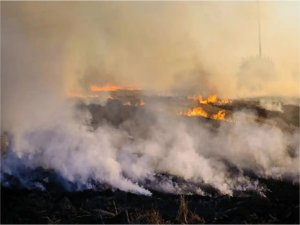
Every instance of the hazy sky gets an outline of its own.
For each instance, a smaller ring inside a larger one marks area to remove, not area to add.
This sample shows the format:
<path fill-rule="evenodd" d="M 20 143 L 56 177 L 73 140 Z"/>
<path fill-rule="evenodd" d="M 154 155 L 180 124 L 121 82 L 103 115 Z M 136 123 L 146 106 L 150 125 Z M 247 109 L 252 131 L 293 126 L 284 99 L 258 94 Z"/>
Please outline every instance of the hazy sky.
<path fill-rule="evenodd" d="M 135 85 L 145 89 L 163 92 L 168 91 L 201 94 L 216 94 L 232 97 L 255 95 L 299 95 L 299 2 L 260 2 L 262 52 L 263 58 L 258 60 L 258 12 L 257 2 L 200 2 L 53 2 L 1 2 L 2 74 L 3 97 L 9 99 L 15 95 L 16 101 L 20 95 L 29 99 L 41 93 L 46 93 L 50 95 L 54 92 L 62 93 L 73 90 L 86 91 L 88 86 L 92 84 L 101 85 L 107 82 L 126 85 Z M 248 66 L 241 68 L 242 62 L 250 62 Z"/>

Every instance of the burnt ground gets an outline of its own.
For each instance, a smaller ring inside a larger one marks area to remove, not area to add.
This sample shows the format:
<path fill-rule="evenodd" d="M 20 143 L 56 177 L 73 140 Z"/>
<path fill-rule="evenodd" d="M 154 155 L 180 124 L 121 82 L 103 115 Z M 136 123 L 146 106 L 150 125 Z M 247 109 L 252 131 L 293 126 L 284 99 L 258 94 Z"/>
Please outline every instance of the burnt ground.
<path fill-rule="evenodd" d="M 75 191 L 68 191 L 67 187 L 48 186 L 44 192 L 28 186 L 24 189 L 17 179 L 8 189 L 5 183 L 1 183 L 1 223 L 83 223 L 87 224 L 94 223 L 232 223 L 290 223 L 299 224 L 299 184 L 294 184 L 289 181 L 259 178 L 259 183 L 265 187 L 266 191 L 264 196 L 254 192 L 235 193 L 233 197 L 212 193 L 208 196 L 168 194 L 154 191 L 152 197 L 133 194 L 107 188 L 100 188 L 95 190 Z M 242 109 L 248 109 L 256 111 L 260 118 L 272 118 L 282 130 L 290 131 L 299 128 L 299 106 L 284 105 L 282 113 L 270 111 L 257 107 L 257 103 L 236 102 L 230 105 L 216 106 L 229 112 Z M 91 105 L 87 106 L 93 117 L 91 125 L 97 128 L 104 120 L 109 121 L 116 126 L 129 118 L 131 114 L 141 113 L 141 124 L 146 123 L 143 119 L 146 112 L 136 107 L 125 107 L 117 102 L 111 102 L 104 107 L 100 105 Z M 198 122 L 205 123 L 202 118 L 191 118 L 190 123 Z M 20 174 L 21 178 L 27 175 L 34 177 L 33 173 L 22 170 L 25 174 Z M 121 107 L 123 114 L 116 116 L 111 112 L 118 112 Z M 147 115 L 150 123 L 154 119 Z M 215 121 L 208 121 L 210 125 Z M 42 174 L 38 171 L 38 177 Z M 58 178 L 54 176 L 53 181 Z"/>
<path fill-rule="evenodd" d="M 299 224 L 299 184 L 293 184 L 287 181 L 269 180 L 260 179 L 260 183 L 264 184 L 268 190 L 263 196 L 253 192 L 246 192 L 232 197 L 221 195 L 206 196 L 190 195 L 184 196 L 154 192 L 151 197 L 128 193 L 116 190 L 108 189 L 100 191 L 90 190 L 75 192 L 70 192 L 56 189 L 52 190 L 42 191 L 1 187 L 1 223 L 292 223 Z"/>

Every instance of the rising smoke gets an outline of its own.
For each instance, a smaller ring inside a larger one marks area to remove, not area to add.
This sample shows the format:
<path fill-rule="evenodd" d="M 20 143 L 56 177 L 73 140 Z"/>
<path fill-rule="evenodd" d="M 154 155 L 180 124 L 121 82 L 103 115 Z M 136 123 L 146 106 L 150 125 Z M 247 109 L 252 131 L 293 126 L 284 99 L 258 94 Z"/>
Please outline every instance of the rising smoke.
<path fill-rule="evenodd" d="M 279 178 L 288 177 L 297 180 L 299 153 L 298 131 L 289 134 L 270 124 L 258 124 L 252 114 L 241 112 L 233 116 L 234 124 L 221 126 L 217 130 L 187 122 L 176 116 L 165 115 L 155 106 L 146 108 L 147 116 L 137 114 L 117 127 L 104 123 L 92 132 L 88 124 L 91 118 L 89 114 L 76 111 L 74 105 L 65 100 L 65 93 L 73 89 L 83 92 L 92 84 L 103 84 L 108 82 L 140 86 L 144 89 L 185 93 L 196 92 L 203 94 L 213 93 L 237 97 L 239 93 L 236 84 L 235 66 L 243 55 L 254 54 L 255 50 L 252 33 L 256 28 L 256 23 L 247 17 L 256 8 L 249 3 L 221 3 L 195 3 L 195 9 L 192 4 L 178 3 L 60 3 L 44 2 L 28 3 L 6 2 L 1 4 L 1 50 L 2 56 L 1 79 L 1 131 L 7 130 L 13 134 L 13 144 L 8 154 L 2 158 L 2 172 L 17 176 L 23 168 L 20 164 L 28 168 L 42 168 L 54 170 L 68 181 L 80 184 L 85 188 L 92 186 L 91 180 L 108 184 L 121 190 L 144 194 L 151 194 L 146 182 L 155 183 L 158 174 L 174 175 L 192 183 L 202 183 L 212 186 L 224 194 L 232 194 L 233 190 L 257 188 L 257 183 L 244 174 L 247 169 L 258 176 Z M 280 33 L 280 37 L 289 39 L 284 49 L 278 49 L 274 63 L 284 58 L 280 64 L 276 80 L 268 77 L 269 84 L 264 94 L 298 95 L 298 56 L 294 49 L 298 47 L 297 36 L 294 32 L 294 20 L 291 24 L 277 23 L 275 28 L 270 25 L 268 36 L 281 27 L 287 27 L 287 32 Z M 162 182 L 157 182 L 155 188 L 173 192 L 181 190 L 180 186 L 168 178 Z M 266 4 L 266 24 L 280 18 L 276 12 L 276 6 Z M 278 43 L 271 39 L 266 48 L 270 49 Z M 247 43 L 236 49 L 237 39 Z M 293 55 L 292 60 L 286 61 L 286 51 Z M 288 147 L 296 151 L 291 156 L 287 151 Z M 243 31 L 246 24 L 251 37 Z M 230 166 L 238 168 L 234 175 Z M 280 84 L 286 87 L 283 94 Z"/>
<path fill-rule="evenodd" d="M 84 188 L 93 188 L 91 181 L 110 185 L 121 190 L 144 194 L 151 194 L 144 186 L 145 182 L 150 180 L 155 186 L 147 185 L 152 189 L 156 189 L 174 192 L 182 191 L 180 184 L 174 183 L 169 178 L 162 183 L 155 180 L 155 176 L 159 174 L 167 174 L 182 178 L 186 181 L 198 184 L 196 193 L 202 192 L 201 184 L 209 185 L 224 194 L 231 194 L 235 190 L 258 189 L 256 181 L 249 178 L 243 171 L 251 171 L 260 177 L 288 178 L 298 182 L 299 143 L 298 138 L 299 134 L 297 130 L 291 134 L 285 133 L 280 129 L 269 123 L 260 124 L 255 121 L 256 116 L 248 112 L 241 112 L 234 114 L 232 124 L 226 123 L 217 129 L 210 126 L 202 126 L 196 123 L 187 122 L 183 118 L 173 117 L 159 113 L 153 107 L 145 114 L 139 112 L 116 127 L 106 122 L 93 130 L 86 125 L 90 119 L 89 114 L 83 113 L 80 120 L 77 114 L 75 121 L 71 115 L 67 118 L 61 118 L 58 112 L 57 119 L 24 132 L 20 142 L 11 146 L 13 153 L 4 158 L 2 172 L 13 175 L 20 173 L 15 165 L 17 157 L 21 161 L 25 161 L 30 168 L 40 167 L 53 170 L 60 174 L 67 181 L 80 184 Z M 293 155 L 289 154 L 287 147 L 293 149 Z M 231 166 L 237 169 L 233 174 Z"/>

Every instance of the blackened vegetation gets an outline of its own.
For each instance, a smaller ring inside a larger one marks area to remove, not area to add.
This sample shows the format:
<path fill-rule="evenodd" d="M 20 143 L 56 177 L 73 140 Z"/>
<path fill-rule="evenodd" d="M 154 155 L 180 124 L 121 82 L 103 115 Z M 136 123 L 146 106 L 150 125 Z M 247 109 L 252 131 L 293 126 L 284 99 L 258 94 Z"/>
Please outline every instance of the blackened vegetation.
<path fill-rule="evenodd" d="M 9 181 L 9 186 L 5 182 L 1 182 L 1 223 L 86 223 L 152 223 L 156 224 L 169 223 L 292 223 L 299 224 L 299 183 L 283 180 L 265 179 L 257 177 L 253 174 L 245 172 L 248 177 L 255 177 L 264 188 L 264 195 L 254 191 L 235 192 L 233 196 L 222 195 L 209 187 L 201 188 L 206 191 L 207 196 L 193 195 L 180 195 L 164 193 L 153 189 L 154 185 L 145 183 L 144 185 L 153 193 L 152 197 L 123 192 L 101 184 L 94 184 L 94 190 L 79 191 L 75 185 L 66 181 L 55 172 L 38 169 L 29 172 L 23 171 L 19 178 L 3 174 L 2 180 Z M 93 104 L 80 106 L 84 110 L 88 109 L 92 115 L 91 125 L 95 129 L 99 126 L 106 123 L 116 126 L 127 126 L 131 128 L 127 121 L 134 116 L 134 125 L 140 127 L 139 132 L 147 133 L 147 129 L 155 119 L 141 107 L 124 106 L 120 101 L 110 101 L 104 106 Z M 283 105 L 283 112 L 269 111 L 259 107 L 256 102 L 248 103 L 235 101 L 232 105 L 214 106 L 228 111 L 247 110 L 255 111 L 260 118 L 271 118 L 283 131 L 289 131 L 299 127 L 299 106 Z M 202 118 L 186 118 L 190 123 L 201 122 L 203 126 L 208 125 L 218 126 L 220 122 Z M 1 150 L 9 149 L 9 141 L 1 138 Z M 163 179 L 168 174 L 156 174 L 157 182 Z M 37 182 L 41 183 L 45 189 L 43 190 L 33 186 Z M 183 182 L 180 178 L 175 177 L 171 180 L 178 183 Z M 236 169 L 228 163 L 233 175 Z M 23 184 L 22 180 L 31 180 L 34 182 Z M 290 148 L 289 154 L 294 155 L 294 151 Z M 190 183 L 191 189 L 195 185 Z M 2 157 L 6 156 L 4 151 Z M 147 120 L 142 119 L 147 116 Z"/>
<path fill-rule="evenodd" d="M 295 223 L 299 224 L 299 184 L 293 184 L 289 182 L 269 179 L 265 180 L 261 179 L 260 182 L 264 184 L 268 190 L 265 197 L 252 192 L 247 192 L 242 195 L 233 197 L 221 195 L 209 196 L 163 194 L 163 193 L 154 192 L 152 197 L 132 194 L 110 189 L 99 191 L 94 191 L 90 190 L 78 192 L 69 192 L 55 189 L 44 192 L 41 191 L 2 187 L 1 194 L 1 223 L 153 223 L 157 224 L 162 223 Z"/>
<path fill-rule="evenodd" d="M 298 105 L 282 104 L 282 112 L 269 110 L 262 108 L 257 100 L 234 100 L 231 104 L 217 105 L 213 104 L 205 105 L 201 105 L 201 107 L 211 114 L 221 110 L 225 110 L 228 117 L 229 117 L 235 112 L 243 110 L 250 111 L 257 115 L 258 120 L 271 119 L 275 122 L 277 126 L 285 131 L 289 131 L 295 127 L 299 127 L 300 123 L 299 118 L 300 113 Z M 120 99 L 114 99 L 109 101 L 103 106 L 99 104 L 79 105 L 82 110 L 87 110 L 92 114 L 91 125 L 95 128 L 105 123 L 109 123 L 110 125 L 119 126 L 128 120 L 134 118 L 135 122 L 144 124 L 142 126 L 149 125 L 144 123 L 149 121 L 150 126 L 155 118 L 154 116 L 142 107 L 124 105 Z M 181 98 L 169 98 L 165 99 L 163 98 L 156 102 L 164 105 L 168 105 L 171 112 L 175 113 L 180 108 L 184 105 L 188 107 L 186 98 Z M 199 117 L 197 118 L 188 118 L 188 120 L 198 120 L 202 122 L 209 120 L 209 123 L 215 123 L 219 125 L 220 121 L 215 121 L 208 119 Z M 153 99 L 145 99 L 146 104 L 153 101 Z M 143 119 L 147 117 L 147 120 Z"/>

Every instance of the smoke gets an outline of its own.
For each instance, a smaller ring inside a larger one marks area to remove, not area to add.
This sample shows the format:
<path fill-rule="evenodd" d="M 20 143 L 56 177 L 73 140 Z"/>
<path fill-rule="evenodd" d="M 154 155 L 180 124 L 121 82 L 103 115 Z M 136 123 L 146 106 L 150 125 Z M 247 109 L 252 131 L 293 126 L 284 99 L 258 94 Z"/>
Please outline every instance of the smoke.
<path fill-rule="evenodd" d="M 51 124 L 42 124 L 37 128 L 32 129 L 23 134 L 22 143 L 15 143 L 12 147 L 15 156 L 21 161 L 27 161 L 27 167 L 34 168 L 39 167 L 56 171 L 66 180 L 73 183 L 85 184 L 82 188 L 92 187 L 91 181 L 107 184 L 120 190 L 143 194 L 151 194 L 148 188 L 177 193 L 186 190 L 180 182 L 174 182 L 169 178 L 164 178 L 164 182 L 159 182 L 156 176 L 160 174 L 166 174 L 177 177 L 182 178 L 184 182 L 195 184 L 194 189 L 188 190 L 198 193 L 205 192 L 200 185 L 209 185 L 223 194 L 231 194 L 237 190 L 260 190 L 256 180 L 250 179 L 244 171 L 251 171 L 259 177 L 270 177 L 278 179 L 287 177 L 298 182 L 299 143 L 297 130 L 291 134 L 285 133 L 274 125 L 266 123 L 260 124 L 255 121 L 256 116 L 248 112 L 239 112 L 234 115 L 232 124 L 225 123 L 218 128 L 214 128 L 209 125 L 203 126 L 180 117 L 170 117 L 170 115 L 158 114 L 152 109 L 146 113 L 139 112 L 116 127 L 106 121 L 93 131 L 85 124 L 91 119 L 89 115 L 84 113 L 80 119 L 60 118 L 51 122 Z M 2 173 L 14 175 L 19 173 L 14 162 L 11 162 L 11 156 L 3 159 Z M 293 154 L 289 154 L 288 147 L 292 149 Z"/>
<path fill-rule="evenodd" d="M 92 120 L 89 114 L 77 112 L 73 104 L 65 100 L 65 93 L 72 90 L 83 92 L 92 84 L 102 85 L 109 82 L 137 86 L 147 90 L 187 93 L 216 94 L 235 97 L 248 93 L 250 82 L 244 81 L 242 91 L 238 87 L 238 66 L 242 57 L 256 54 L 256 22 L 253 16 L 256 9 L 251 3 L 171 3 L 145 2 L 141 3 L 77 2 L 1 2 L 1 134 L 5 129 L 13 133 L 13 143 L 9 153 L 2 158 L 2 182 L 5 182 L 3 174 L 10 174 L 21 178 L 20 172 L 25 168 L 43 168 L 55 171 L 68 181 L 93 186 L 91 180 L 107 184 L 119 189 L 144 194 L 150 194 L 149 187 L 174 192 L 180 191 L 182 187 L 171 179 L 163 178 L 163 182 L 158 182 L 158 174 L 169 174 L 180 178 L 190 184 L 196 184 L 199 193 L 204 192 L 198 184 L 208 184 L 224 194 L 231 194 L 235 190 L 257 188 L 257 183 L 244 174 L 247 169 L 260 176 L 298 178 L 297 164 L 299 154 L 298 131 L 287 133 L 271 125 L 257 123 L 254 118 L 243 113 L 234 116 L 234 122 L 231 126 L 224 125 L 217 129 L 197 125 L 161 112 L 158 106 L 146 108 L 147 114 L 137 114 L 117 126 L 105 122 L 93 131 L 87 124 Z M 275 61 L 277 77 L 267 76 L 268 87 L 261 86 L 259 94 L 298 95 L 298 46 L 297 19 L 279 13 L 277 3 L 262 3 L 262 22 L 265 26 L 263 48 Z M 287 11 L 292 12 L 296 3 L 286 3 Z M 263 75 L 255 77 L 255 83 L 266 80 Z M 282 40 L 286 40 L 285 49 L 280 48 Z M 286 153 L 288 147 L 296 151 L 291 154 Z M 238 168 L 233 175 L 230 166 Z M 22 179 L 22 184 L 28 185 L 27 180 Z M 276 33 L 284 27 L 286 32 Z"/>
<path fill-rule="evenodd" d="M 87 91 L 87 87 L 92 84 L 102 85 L 108 82 L 123 85 L 135 85 L 147 90 L 174 92 L 216 94 L 231 97 L 238 97 L 256 95 L 276 95 L 299 96 L 299 25 L 298 2 L 260 2 L 262 53 L 263 58 L 247 59 L 258 55 L 258 19 L 256 2 L 166 2 L 122 3 L 94 2 L 84 3 L 40 2 L 28 3 L 2 3 L 3 32 L 4 42 L 9 31 L 14 38 L 4 45 L 12 47 L 18 39 L 22 40 L 16 50 L 20 57 L 29 56 L 29 60 L 38 64 L 53 63 L 53 66 L 46 66 L 50 71 L 58 69 L 59 75 L 40 75 L 47 77 L 59 77 L 65 91 Z M 242 64 L 252 65 L 238 67 Z"/>
<path fill-rule="evenodd" d="M 260 101 L 260 105 L 261 107 L 271 111 L 276 111 L 283 112 L 282 103 L 280 101 L 272 100 L 261 99 Z"/>

